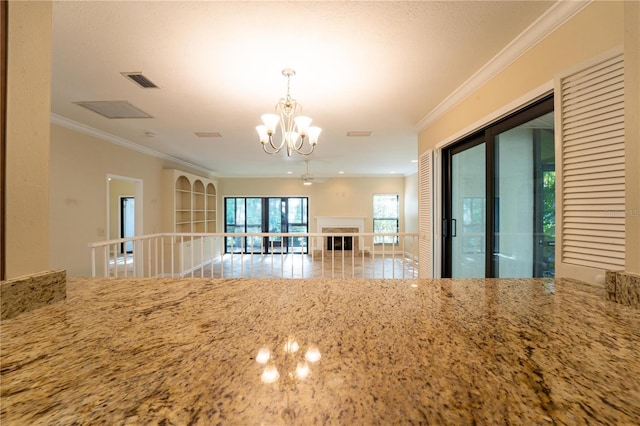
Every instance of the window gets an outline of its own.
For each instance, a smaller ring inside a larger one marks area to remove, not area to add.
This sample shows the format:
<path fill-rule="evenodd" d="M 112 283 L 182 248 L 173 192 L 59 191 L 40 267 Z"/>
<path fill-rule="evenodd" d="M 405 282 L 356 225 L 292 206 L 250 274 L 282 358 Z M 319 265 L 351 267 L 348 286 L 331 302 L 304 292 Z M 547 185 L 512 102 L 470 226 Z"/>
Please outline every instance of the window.
<path fill-rule="evenodd" d="M 396 194 L 375 194 L 373 197 L 373 233 L 395 233 L 399 232 L 399 196 Z M 398 244 L 398 236 L 374 236 L 374 244 Z"/>
<path fill-rule="evenodd" d="M 225 202 L 225 233 L 308 233 L 308 198 L 304 197 L 226 197 Z M 241 237 L 226 237 L 226 243 L 225 252 L 248 253 L 274 252 L 293 253 L 308 253 L 308 237 L 299 236 L 293 237 L 272 236 L 268 237 L 254 236 Z"/>

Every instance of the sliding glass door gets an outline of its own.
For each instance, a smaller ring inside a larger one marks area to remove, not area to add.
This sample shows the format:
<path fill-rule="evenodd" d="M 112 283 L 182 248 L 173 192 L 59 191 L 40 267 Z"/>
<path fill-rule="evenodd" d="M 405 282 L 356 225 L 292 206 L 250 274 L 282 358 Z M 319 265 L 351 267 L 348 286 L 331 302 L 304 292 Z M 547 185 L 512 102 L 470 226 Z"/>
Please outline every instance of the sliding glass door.
<path fill-rule="evenodd" d="M 477 137 L 469 140 L 448 151 L 446 176 L 449 198 L 443 217 L 442 229 L 443 235 L 443 251 L 448 261 L 443 269 L 443 276 L 452 277 L 485 277 L 486 204 L 485 161 L 485 145 L 483 137 Z"/>
<path fill-rule="evenodd" d="M 230 233 L 308 233 L 308 197 L 226 197 L 225 202 L 225 232 Z M 260 236 L 226 237 L 225 253 L 308 253 L 308 237 L 297 236 L 292 237 L 286 236 Z"/>
<path fill-rule="evenodd" d="M 553 119 L 553 98 L 549 97 L 457 143 L 443 151 L 442 276 L 455 278 L 476 277 L 538 277 L 554 275 L 555 239 L 555 171 Z"/>
<path fill-rule="evenodd" d="M 553 113 L 551 112 L 504 131 L 498 125 L 494 139 L 494 190 L 495 194 L 493 266 L 493 275 L 497 277 L 538 277 L 554 275 L 555 211 L 555 184 L 555 166 L 553 120 Z"/>

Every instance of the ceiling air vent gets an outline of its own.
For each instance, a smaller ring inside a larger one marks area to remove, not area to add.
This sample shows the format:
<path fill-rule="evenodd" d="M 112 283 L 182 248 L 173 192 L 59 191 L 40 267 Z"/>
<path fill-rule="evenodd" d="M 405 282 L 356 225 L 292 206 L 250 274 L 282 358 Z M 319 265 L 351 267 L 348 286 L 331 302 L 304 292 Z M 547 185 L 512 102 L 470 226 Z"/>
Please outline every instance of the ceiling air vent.
<path fill-rule="evenodd" d="M 153 118 L 152 116 L 143 111 L 126 101 L 87 101 L 85 102 L 73 102 L 76 104 L 102 115 L 107 118 L 111 119 L 130 118 Z"/>
<path fill-rule="evenodd" d="M 143 88 L 157 88 L 159 87 L 155 84 L 140 72 L 124 72 L 120 73 L 138 85 Z"/>
<path fill-rule="evenodd" d="M 347 136 L 354 137 L 360 137 L 367 136 L 371 136 L 372 132 L 373 131 L 348 131 L 347 134 Z"/>
<path fill-rule="evenodd" d="M 194 132 L 195 135 L 200 138 L 218 138 L 222 136 L 219 132 Z"/>

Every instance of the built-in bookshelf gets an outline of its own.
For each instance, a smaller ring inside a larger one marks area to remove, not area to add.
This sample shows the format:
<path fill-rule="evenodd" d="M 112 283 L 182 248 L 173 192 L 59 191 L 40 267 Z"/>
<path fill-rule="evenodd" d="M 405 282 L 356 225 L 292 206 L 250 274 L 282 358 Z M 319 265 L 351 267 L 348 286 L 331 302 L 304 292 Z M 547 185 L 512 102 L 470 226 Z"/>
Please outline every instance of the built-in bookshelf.
<path fill-rule="evenodd" d="M 179 170 L 172 169 L 164 171 L 163 182 L 165 189 L 164 213 L 163 226 L 165 232 L 184 234 L 199 233 L 217 233 L 217 199 L 216 182 L 205 178 L 187 173 Z M 212 246 L 210 237 L 204 237 L 189 235 L 179 235 L 165 241 L 165 261 L 173 260 L 171 272 L 185 275 L 207 263 L 219 249 Z"/>
<path fill-rule="evenodd" d="M 173 222 L 174 226 L 173 232 L 191 232 L 192 215 L 191 202 L 192 195 L 190 181 L 184 176 L 179 176 L 175 181 L 174 189 L 175 193 L 174 202 L 174 211 L 175 213 Z"/>
<path fill-rule="evenodd" d="M 212 182 L 206 185 L 205 195 L 206 193 L 205 204 L 205 209 L 206 232 L 212 233 L 217 232 L 217 216 L 217 198 L 216 189 Z"/>
<path fill-rule="evenodd" d="M 177 170 L 165 170 L 165 182 L 166 194 L 164 227 L 166 232 L 189 233 L 213 233 L 217 232 L 217 195 L 214 181 Z"/>

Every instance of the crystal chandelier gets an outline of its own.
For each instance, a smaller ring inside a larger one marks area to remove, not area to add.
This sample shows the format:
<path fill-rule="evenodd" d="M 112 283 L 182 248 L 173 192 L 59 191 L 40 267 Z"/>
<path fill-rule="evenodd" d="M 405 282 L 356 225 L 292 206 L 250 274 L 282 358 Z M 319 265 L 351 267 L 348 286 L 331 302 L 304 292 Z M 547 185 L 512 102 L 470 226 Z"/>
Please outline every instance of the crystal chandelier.
<path fill-rule="evenodd" d="M 290 77 L 296 74 L 294 69 L 286 68 L 281 71 L 287 79 L 287 93 L 285 98 L 281 98 L 275 107 L 276 114 L 265 114 L 260 117 L 264 124 L 256 127 L 262 145 L 265 152 L 269 154 L 277 154 L 286 144 L 287 155 L 290 157 L 294 151 L 302 155 L 308 155 L 312 153 L 317 143 L 321 128 L 310 125 L 312 120 L 310 117 L 300 115 L 302 108 L 300 104 L 290 96 Z M 274 132 L 280 123 L 281 139 L 280 143 L 274 143 Z M 307 140 L 308 146 L 305 148 L 304 140 Z"/>

